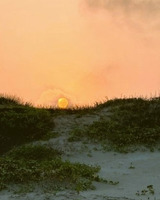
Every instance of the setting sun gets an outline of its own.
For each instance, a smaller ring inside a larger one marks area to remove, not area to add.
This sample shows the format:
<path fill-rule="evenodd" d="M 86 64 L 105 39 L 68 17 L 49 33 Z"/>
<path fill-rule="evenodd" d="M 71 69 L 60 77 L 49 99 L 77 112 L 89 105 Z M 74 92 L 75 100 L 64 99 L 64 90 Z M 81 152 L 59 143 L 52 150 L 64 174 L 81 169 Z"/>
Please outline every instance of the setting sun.
<path fill-rule="evenodd" d="M 69 103 L 67 99 L 65 98 L 60 98 L 58 101 L 58 107 L 62 109 L 63 109 L 67 108 Z"/>

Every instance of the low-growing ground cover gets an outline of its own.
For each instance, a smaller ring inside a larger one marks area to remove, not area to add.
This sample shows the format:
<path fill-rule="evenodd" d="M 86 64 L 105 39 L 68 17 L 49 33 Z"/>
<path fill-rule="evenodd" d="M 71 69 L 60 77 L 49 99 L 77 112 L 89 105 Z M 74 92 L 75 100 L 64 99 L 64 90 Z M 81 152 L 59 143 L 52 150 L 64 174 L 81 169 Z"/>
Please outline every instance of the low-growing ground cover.
<path fill-rule="evenodd" d="M 109 143 L 117 149 L 120 149 L 130 145 L 145 145 L 151 147 L 160 142 L 160 98 L 145 99 L 137 98 L 133 99 L 118 99 L 112 100 L 107 102 L 102 105 L 98 105 L 101 107 L 110 107 L 110 112 L 113 114 L 107 119 L 101 119 L 93 123 L 93 124 L 82 130 L 77 128 L 71 132 L 71 136 L 68 141 L 80 140 L 83 137 L 87 137 L 91 139 L 91 140 Z"/>
<path fill-rule="evenodd" d="M 37 184 L 43 182 L 48 183 L 52 182 L 53 191 L 58 187 L 62 187 L 76 190 L 78 192 L 82 190 L 93 189 L 92 181 L 99 181 L 106 182 L 98 177 L 97 173 L 100 169 L 97 165 L 96 167 L 88 166 L 84 164 L 76 163 L 72 163 L 68 161 L 61 161 L 61 155 L 62 153 L 57 150 L 55 150 L 50 147 L 39 145 L 35 146 L 31 145 L 26 146 L 22 146 L 11 150 L 11 151 L 0 157 L 0 190 L 5 189 L 8 185 L 13 184 L 18 184 L 25 185 L 33 182 Z"/>

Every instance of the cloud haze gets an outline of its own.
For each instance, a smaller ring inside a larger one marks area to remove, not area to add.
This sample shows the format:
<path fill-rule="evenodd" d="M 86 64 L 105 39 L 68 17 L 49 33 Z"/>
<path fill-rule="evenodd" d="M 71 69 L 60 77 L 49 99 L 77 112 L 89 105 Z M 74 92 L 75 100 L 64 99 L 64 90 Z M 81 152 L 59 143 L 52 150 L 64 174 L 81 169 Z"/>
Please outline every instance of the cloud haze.
<path fill-rule="evenodd" d="M 88 8 L 97 10 L 104 9 L 116 20 L 119 21 L 124 21 L 129 24 L 130 22 L 131 24 L 129 25 L 134 25 L 138 27 L 139 29 L 143 29 L 145 27 L 149 27 L 153 29 L 159 29 L 160 27 L 160 1 L 158 0 L 98 0 L 86 0 L 86 2 L 88 6 Z"/>
<path fill-rule="evenodd" d="M 68 1 L 64 0 L 29 0 L 25 1 L 17 0 L 0 0 L 0 93 L 4 93 L 16 95 L 21 97 L 25 100 L 30 101 L 36 104 L 51 105 L 56 106 L 58 98 L 63 96 L 68 98 L 71 105 L 79 104 L 77 105 L 91 104 L 96 101 L 100 101 L 107 97 L 111 98 L 123 95 L 149 95 L 159 91 L 160 85 L 160 0 L 152 0 L 148 1 L 136 0 L 72 0 Z"/>

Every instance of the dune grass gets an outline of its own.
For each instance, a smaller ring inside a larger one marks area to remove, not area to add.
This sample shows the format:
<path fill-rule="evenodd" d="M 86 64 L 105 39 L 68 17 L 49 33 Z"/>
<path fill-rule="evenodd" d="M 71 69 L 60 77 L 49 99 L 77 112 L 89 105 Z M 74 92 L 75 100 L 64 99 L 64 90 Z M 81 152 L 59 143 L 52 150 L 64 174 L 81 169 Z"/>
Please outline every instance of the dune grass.
<path fill-rule="evenodd" d="M 2 94 L 0 94 L 0 107 L 6 106 L 4 107 L 10 106 L 8 107 L 17 106 L 22 106 L 33 107 L 31 103 L 25 102 L 20 98 L 15 96 L 6 95 Z"/>
<path fill-rule="evenodd" d="M 0 97 L 0 141 L 1 145 L 0 150 L 0 189 L 4 189 L 11 184 L 18 184 L 23 185 L 28 184 L 31 182 L 38 184 L 42 183 L 51 183 L 52 189 L 63 187 L 64 188 L 70 188 L 75 190 L 78 192 L 82 190 L 92 189 L 94 188 L 92 182 L 95 181 L 108 182 L 98 176 L 97 172 L 101 169 L 97 166 L 90 166 L 78 163 L 72 163 L 68 161 L 62 161 L 61 156 L 62 152 L 42 145 L 21 145 L 26 143 L 44 138 L 53 129 L 54 131 L 54 115 L 73 114 L 78 114 L 82 116 L 89 113 L 96 112 L 97 115 L 104 108 L 109 108 L 111 114 L 108 119 L 101 119 L 84 129 L 78 128 L 72 131 L 69 141 L 79 140 L 85 138 L 102 143 L 110 144 L 119 151 L 125 147 L 132 145 L 146 145 L 150 148 L 160 142 L 160 97 L 147 99 L 139 98 L 114 99 L 100 104 L 97 104 L 93 107 L 85 107 L 61 110 L 60 109 L 36 108 L 30 104 L 21 102 L 17 99 L 13 98 Z"/>
<path fill-rule="evenodd" d="M 36 140 L 40 139 L 46 135 L 53 129 L 54 125 L 52 116 L 47 110 L 33 107 L 30 104 L 26 103 L 21 103 L 18 98 L 13 97 L 5 97 L 1 96 L 0 99 L 0 142 L 1 146 L 0 147 L 0 154 L 1 154 L 9 150 L 13 147 L 19 145 Z"/>
<path fill-rule="evenodd" d="M 111 100 L 105 103 L 97 106 L 101 108 L 109 107 L 112 114 L 109 119 L 102 119 L 94 123 L 83 130 L 79 129 L 73 130 L 69 139 L 69 141 L 79 140 L 83 137 L 87 137 L 92 140 L 110 144 L 117 149 L 122 149 L 125 147 L 133 145 L 144 145 L 150 147 L 152 147 L 158 143 L 160 143 L 160 97 L 155 98 L 147 99 L 138 98 L 124 99 L 119 99 Z"/>
<path fill-rule="evenodd" d="M 0 134 L 0 142 L 2 143 L 1 147 L 0 152 L 4 152 L 12 148 L 13 146 L 36 140 L 40 139 L 45 138 L 54 127 L 54 116 L 57 115 L 73 114 L 77 114 L 81 116 L 94 112 L 98 114 L 103 108 L 109 108 L 111 114 L 110 119 L 102 119 L 94 123 L 83 130 L 77 128 L 72 131 L 69 141 L 78 140 L 83 137 L 87 137 L 93 140 L 105 143 L 110 143 L 113 147 L 119 148 L 131 145 L 142 145 L 153 146 L 160 142 L 160 97 L 156 97 L 148 99 L 144 98 L 132 98 L 114 99 L 101 103 L 97 103 L 92 107 L 80 107 L 64 109 L 50 108 L 35 108 L 29 104 L 20 102 L 18 98 L 11 98 L 0 97 L 0 127 L 1 125 Z"/>
<path fill-rule="evenodd" d="M 2 105 L 8 106 L 6 105 L 13 106 L 18 106 L 23 104 L 20 99 L 20 98 L 13 96 L 4 95 L 0 95 L 0 106 L 4 106 Z"/>

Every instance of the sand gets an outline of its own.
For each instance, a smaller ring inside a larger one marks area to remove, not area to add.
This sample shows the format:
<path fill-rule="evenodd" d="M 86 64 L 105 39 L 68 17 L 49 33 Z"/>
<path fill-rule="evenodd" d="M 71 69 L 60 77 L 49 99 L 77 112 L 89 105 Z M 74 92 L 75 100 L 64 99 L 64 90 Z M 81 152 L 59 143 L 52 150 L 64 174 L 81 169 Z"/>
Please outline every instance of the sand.
<path fill-rule="evenodd" d="M 108 180 L 114 181 L 118 181 L 120 184 L 114 185 L 94 182 L 93 184 L 96 186 L 96 190 L 91 190 L 80 192 L 79 194 L 74 191 L 66 190 L 58 192 L 52 193 L 42 192 L 40 189 L 29 193 L 21 194 L 15 194 L 10 191 L 4 190 L 0 192 L 0 200 L 33 200 L 31 199 L 38 200 L 84 200 L 123 200 L 127 199 L 144 200 L 150 199 L 151 200 L 160 200 L 160 151 L 156 150 L 157 151 L 151 152 L 143 148 L 135 152 L 125 153 L 119 153 L 112 151 L 104 151 L 102 147 L 98 144 L 94 144 L 89 141 L 87 144 L 81 141 L 75 142 L 67 142 L 68 134 L 71 130 L 77 126 L 83 128 L 86 124 L 90 124 L 99 119 L 109 117 L 110 114 L 108 110 L 103 109 L 102 111 L 98 113 L 88 114 L 84 116 L 78 116 L 74 114 L 70 115 L 59 116 L 55 118 L 55 127 L 54 131 L 59 132 L 60 136 L 41 143 L 43 144 L 47 144 L 55 148 L 60 149 L 65 153 L 62 157 L 63 160 L 68 160 L 72 162 L 78 162 L 87 164 L 92 165 L 98 165 L 102 168 L 99 173 L 99 176 Z M 151 194 L 146 187 L 153 184 L 154 194 Z M 148 192 L 142 196 L 142 190 L 146 189 Z"/>

